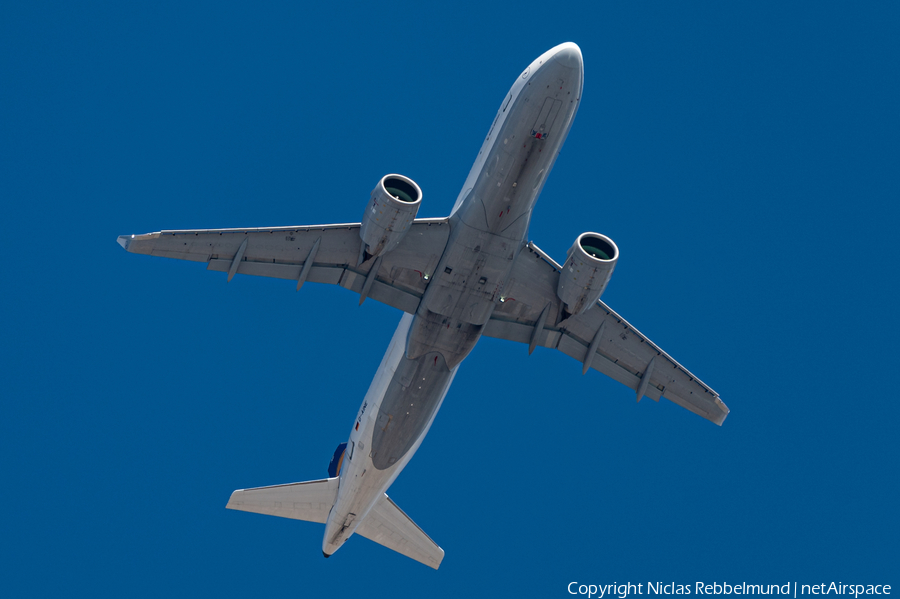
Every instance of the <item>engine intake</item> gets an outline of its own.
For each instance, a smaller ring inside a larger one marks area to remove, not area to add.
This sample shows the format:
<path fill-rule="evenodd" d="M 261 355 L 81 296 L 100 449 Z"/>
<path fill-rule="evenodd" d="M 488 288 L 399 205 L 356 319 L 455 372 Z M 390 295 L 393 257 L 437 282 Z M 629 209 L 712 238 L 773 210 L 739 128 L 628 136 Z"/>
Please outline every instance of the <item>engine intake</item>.
<path fill-rule="evenodd" d="M 412 180 L 399 174 L 389 174 L 382 178 L 373 190 L 363 216 L 359 235 L 365 245 L 366 258 L 382 255 L 397 246 L 408 231 L 421 204 L 422 195 L 421 188 Z"/>
<path fill-rule="evenodd" d="M 567 257 L 560 274 L 557 292 L 560 299 L 564 302 L 566 311 L 573 315 L 582 314 L 595 304 L 604 291 L 610 279 L 619 256 L 618 248 L 609 237 L 594 232 L 587 232 L 580 235 L 568 252 Z"/>

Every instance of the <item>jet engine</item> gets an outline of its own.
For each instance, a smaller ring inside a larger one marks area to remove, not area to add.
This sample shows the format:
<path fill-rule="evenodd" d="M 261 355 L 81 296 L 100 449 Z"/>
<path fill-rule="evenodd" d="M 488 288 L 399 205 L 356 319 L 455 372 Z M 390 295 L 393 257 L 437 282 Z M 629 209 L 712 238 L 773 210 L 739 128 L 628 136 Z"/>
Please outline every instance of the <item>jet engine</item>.
<path fill-rule="evenodd" d="M 389 174 L 382 178 L 373 190 L 363 216 L 360 231 L 360 236 L 365 246 L 366 259 L 373 256 L 380 256 L 397 246 L 408 231 L 421 204 L 422 195 L 421 188 L 412 180 L 399 174 Z"/>
<path fill-rule="evenodd" d="M 614 242 L 607 236 L 587 231 L 579 236 L 567 254 L 567 258 L 560 274 L 557 292 L 560 299 L 564 302 L 566 311 L 573 315 L 582 314 L 595 304 L 605 289 L 611 277 L 619 255 L 618 249 Z"/>

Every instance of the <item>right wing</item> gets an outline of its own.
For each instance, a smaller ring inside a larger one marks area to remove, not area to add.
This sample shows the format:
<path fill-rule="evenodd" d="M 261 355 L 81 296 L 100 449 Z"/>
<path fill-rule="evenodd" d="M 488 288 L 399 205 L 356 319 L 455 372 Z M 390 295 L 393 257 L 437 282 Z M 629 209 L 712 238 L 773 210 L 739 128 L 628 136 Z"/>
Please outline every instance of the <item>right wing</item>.
<path fill-rule="evenodd" d="M 360 535 L 437 570 L 444 556 L 444 551 L 395 504 L 387 495 L 383 494 L 358 526 L 355 532 Z"/>
<path fill-rule="evenodd" d="M 557 349 L 582 363 L 584 372 L 594 369 L 635 390 L 638 401 L 645 396 L 657 401 L 663 397 L 721 426 L 729 411 L 717 393 L 681 365 L 602 301 L 582 314 L 563 319 L 562 306 L 556 291 L 561 266 L 531 242 L 516 258 L 502 303 L 498 304 L 484 330 L 484 335 L 529 344 L 531 350 L 536 345 Z"/>
<path fill-rule="evenodd" d="M 117 241 L 129 252 L 207 263 L 207 270 L 227 272 L 229 281 L 235 274 L 242 274 L 296 280 L 298 289 L 306 281 L 339 285 L 361 294 L 361 301 L 368 297 L 409 313 L 415 313 L 430 277 L 442 255 L 448 239 L 450 230 L 447 218 L 416 219 L 398 246 L 380 258 L 371 258 L 357 265 L 362 242 L 359 235 L 360 223 L 309 226 L 239 229 L 173 230 L 140 235 L 120 236 Z M 367 286 L 367 277 L 376 263 L 379 268 Z M 310 256 L 312 264 L 305 268 Z"/>

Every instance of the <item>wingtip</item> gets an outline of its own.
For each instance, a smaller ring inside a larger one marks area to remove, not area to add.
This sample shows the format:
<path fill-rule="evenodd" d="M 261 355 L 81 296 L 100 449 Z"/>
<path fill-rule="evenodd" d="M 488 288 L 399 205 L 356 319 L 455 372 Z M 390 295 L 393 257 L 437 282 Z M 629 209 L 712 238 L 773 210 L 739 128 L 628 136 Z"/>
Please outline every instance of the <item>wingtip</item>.
<path fill-rule="evenodd" d="M 730 413 L 730 409 L 724 404 L 718 396 L 715 397 L 716 404 L 720 409 L 722 413 L 715 423 L 722 427 L 722 425 Z"/>
<path fill-rule="evenodd" d="M 241 510 L 241 499 L 242 493 L 245 489 L 239 489 L 232 492 L 226 505 L 226 509 Z"/>
<path fill-rule="evenodd" d="M 159 231 L 154 233 L 126 235 L 121 235 L 117 237 L 117 242 L 122 248 L 131 253 L 146 254 L 150 254 L 156 246 L 156 242 L 159 238 L 161 234 Z"/>

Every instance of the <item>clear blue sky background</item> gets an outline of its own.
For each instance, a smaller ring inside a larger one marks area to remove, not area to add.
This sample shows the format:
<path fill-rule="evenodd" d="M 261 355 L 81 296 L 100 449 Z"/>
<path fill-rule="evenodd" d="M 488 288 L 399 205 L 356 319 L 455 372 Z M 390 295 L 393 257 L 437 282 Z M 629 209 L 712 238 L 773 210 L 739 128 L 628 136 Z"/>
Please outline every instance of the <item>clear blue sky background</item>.
<path fill-rule="evenodd" d="M 512 596 L 565 597 L 568 582 L 838 582 L 898 584 L 897 228 L 900 202 L 900 8 L 890 2 L 426 3 L 11 2 L 0 7 L 0 200 L 3 206 L 0 393 L 0 588 L 8 597 L 313 596 L 411 597 Z M 485 338 L 464 364 L 427 440 L 389 493 L 447 551 L 437 572 L 357 537 L 326 562 L 320 554 L 322 526 L 224 510 L 232 489 L 320 478 L 336 445 L 343 440 L 401 314 L 339 288 L 240 277 L 230 283 L 201 265 L 126 254 L 115 236 L 164 229 L 357 222 L 375 181 L 390 171 L 412 176 L 426 193 L 421 217 L 448 214 L 499 104 L 519 72 L 544 50 L 569 39 L 581 45 L 586 69 L 583 104 L 533 217 L 530 238 L 558 260 L 583 230 L 603 231 L 618 243 L 622 256 L 604 300 L 721 394 L 733 412 L 721 429 L 667 401 L 635 403 L 633 392 L 557 353 Z"/>

